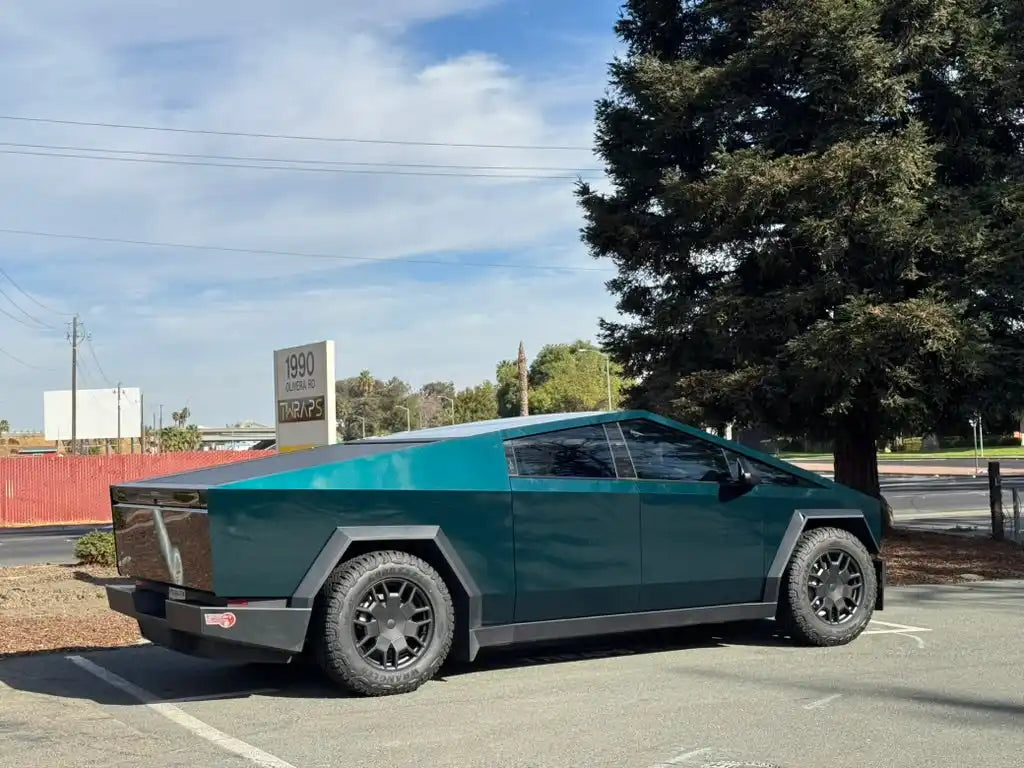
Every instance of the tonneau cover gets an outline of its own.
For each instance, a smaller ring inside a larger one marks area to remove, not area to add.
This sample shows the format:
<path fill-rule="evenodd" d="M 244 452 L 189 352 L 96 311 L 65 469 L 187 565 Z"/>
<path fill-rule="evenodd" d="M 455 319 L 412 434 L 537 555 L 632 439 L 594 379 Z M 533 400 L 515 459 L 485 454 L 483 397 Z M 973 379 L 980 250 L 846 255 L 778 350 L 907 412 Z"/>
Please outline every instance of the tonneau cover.
<path fill-rule="evenodd" d="M 423 440 L 391 441 L 378 441 L 368 440 L 343 443 L 289 453 L 275 453 L 264 458 L 229 463 L 207 468 L 116 484 L 116 488 L 134 489 L 141 488 L 181 488 L 197 491 L 241 481 L 309 467 L 333 464 L 367 456 L 401 450 L 430 442 Z"/>

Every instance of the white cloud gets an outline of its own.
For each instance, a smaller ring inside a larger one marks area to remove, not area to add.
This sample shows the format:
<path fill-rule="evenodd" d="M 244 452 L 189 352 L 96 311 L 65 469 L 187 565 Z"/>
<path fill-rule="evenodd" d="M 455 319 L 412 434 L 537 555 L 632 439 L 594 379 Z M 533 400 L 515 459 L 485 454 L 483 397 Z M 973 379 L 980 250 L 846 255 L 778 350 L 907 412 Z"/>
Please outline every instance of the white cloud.
<path fill-rule="evenodd" d="M 571 78 L 547 83 L 476 49 L 433 60 L 411 45 L 415 23 L 488 6 L 487 0 L 405 0 L 383 4 L 309 2 L 301 19 L 286 2 L 138 3 L 114 0 L 82 4 L 51 1 L 21 7 L 0 21 L 0 67 L 23 75 L 0 84 L 3 112 L 96 121 L 186 126 L 273 133 L 501 144 L 590 144 L 592 102 L 603 86 L 603 62 Z M 339 376 L 364 367 L 416 383 L 441 378 L 468 385 L 492 374 L 497 359 L 513 355 L 520 337 L 533 349 L 551 341 L 594 335 L 598 316 L 613 312 L 599 273 L 470 268 L 371 266 L 357 262 L 161 249 L 0 235 L 0 263 L 47 303 L 82 311 L 106 374 L 145 390 L 148 402 L 188 402 L 197 419 L 214 424 L 244 418 L 269 418 L 269 353 L 275 347 L 330 336 L 338 341 Z M 424 258 L 600 267 L 583 254 L 572 182 L 274 172 L 0 155 L 5 181 L 0 191 L 0 226 L 137 239 L 397 259 Z M 599 165 L 589 153 L 281 141 L 0 122 L 0 141 L 172 152 L 380 162 L 579 167 Z M 0 412 L 20 414 L 14 425 L 41 426 L 41 389 L 67 386 L 67 343 L 58 332 L 37 334 L 0 316 L 0 347 L 51 372 L 30 373 L 0 356 Z"/>

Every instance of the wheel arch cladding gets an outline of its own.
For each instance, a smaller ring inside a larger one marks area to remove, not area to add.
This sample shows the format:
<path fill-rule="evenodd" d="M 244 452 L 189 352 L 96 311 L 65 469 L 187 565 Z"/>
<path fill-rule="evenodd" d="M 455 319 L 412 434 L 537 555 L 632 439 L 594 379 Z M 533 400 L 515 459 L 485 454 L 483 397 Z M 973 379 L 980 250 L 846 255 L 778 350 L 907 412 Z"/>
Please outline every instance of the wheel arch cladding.
<path fill-rule="evenodd" d="M 825 527 L 839 528 L 849 532 L 858 538 L 872 556 L 878 555 L 880 551 L 879 545 L 863 513 L 855 509 L 799 509 L 794 511 L 767 574 L 763 598 L 763 602 L 777 602 L 783 574 L 801 535 L 807 530 Z"/>
<path fill-rule="evenodd" d="M 400 550 L 420 558 L 437 570 L 451 593 L 456 615 L 456 622 L 453 654 L 462 659 L 470 661 L 475 658 L 478 648 L 473 631 L 481 625 L 481 593 L 475 581 L 449 540 L 439 526 L 414 526 L 350 526 L 337 528 L 317 556 L 293 594 L 290 602 L 293 606 L 313 608 L 321 589 L 332 571 L 339 563 L 373 551 L 388 550 Z"/>

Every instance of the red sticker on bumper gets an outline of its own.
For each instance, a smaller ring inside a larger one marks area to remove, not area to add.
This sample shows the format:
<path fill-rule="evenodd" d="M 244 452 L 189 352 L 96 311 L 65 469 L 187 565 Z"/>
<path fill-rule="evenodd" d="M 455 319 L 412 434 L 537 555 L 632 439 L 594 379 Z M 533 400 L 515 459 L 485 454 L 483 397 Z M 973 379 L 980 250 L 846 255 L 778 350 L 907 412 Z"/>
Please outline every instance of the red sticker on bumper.
<path fill-rule="evenodd" d="M 204 621 L 207 626 L 219 626 L 224 629 L 229 629 L 235 625 L 236 621 L 236 617 L 234 613 L 230 612 L 216 614 L 212 613 L 208 613 L 204 615 Z"/>

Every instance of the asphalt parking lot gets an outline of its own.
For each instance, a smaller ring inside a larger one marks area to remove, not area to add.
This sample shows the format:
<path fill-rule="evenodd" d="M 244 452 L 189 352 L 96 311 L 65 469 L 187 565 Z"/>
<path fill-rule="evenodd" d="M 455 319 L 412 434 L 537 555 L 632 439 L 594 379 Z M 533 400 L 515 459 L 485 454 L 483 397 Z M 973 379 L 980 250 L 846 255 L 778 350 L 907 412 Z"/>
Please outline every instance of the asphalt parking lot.
<path fill-rule="evenodd" d="M 11 658 L 0 661 L 0 764 L 7 768 L 259 766 L 275 768 L 428 766 L 470 768 L 602 766 L 613 768 L 778 766 L 784 768 L 983 765 L 989 768 L 1020 766 L 1024 757 L 1024 676 L 1020 669 L 1024 640 L 1024 582 L 981 582 L 963 586 L 889 589 L 887 608 L 859 640 L 837 649 L 799 649 L 772 635 L 771 624 L 691 630 L 587 644 L 584 648 L 562 645 L 488 656 L 471 668 L 456 667 L 411 695 L 375 699 L 349 698 L 323 685 L 315 676 L 288 668 L 263 669 L 201 661 L 145 645 L 126 649 Z"/>

